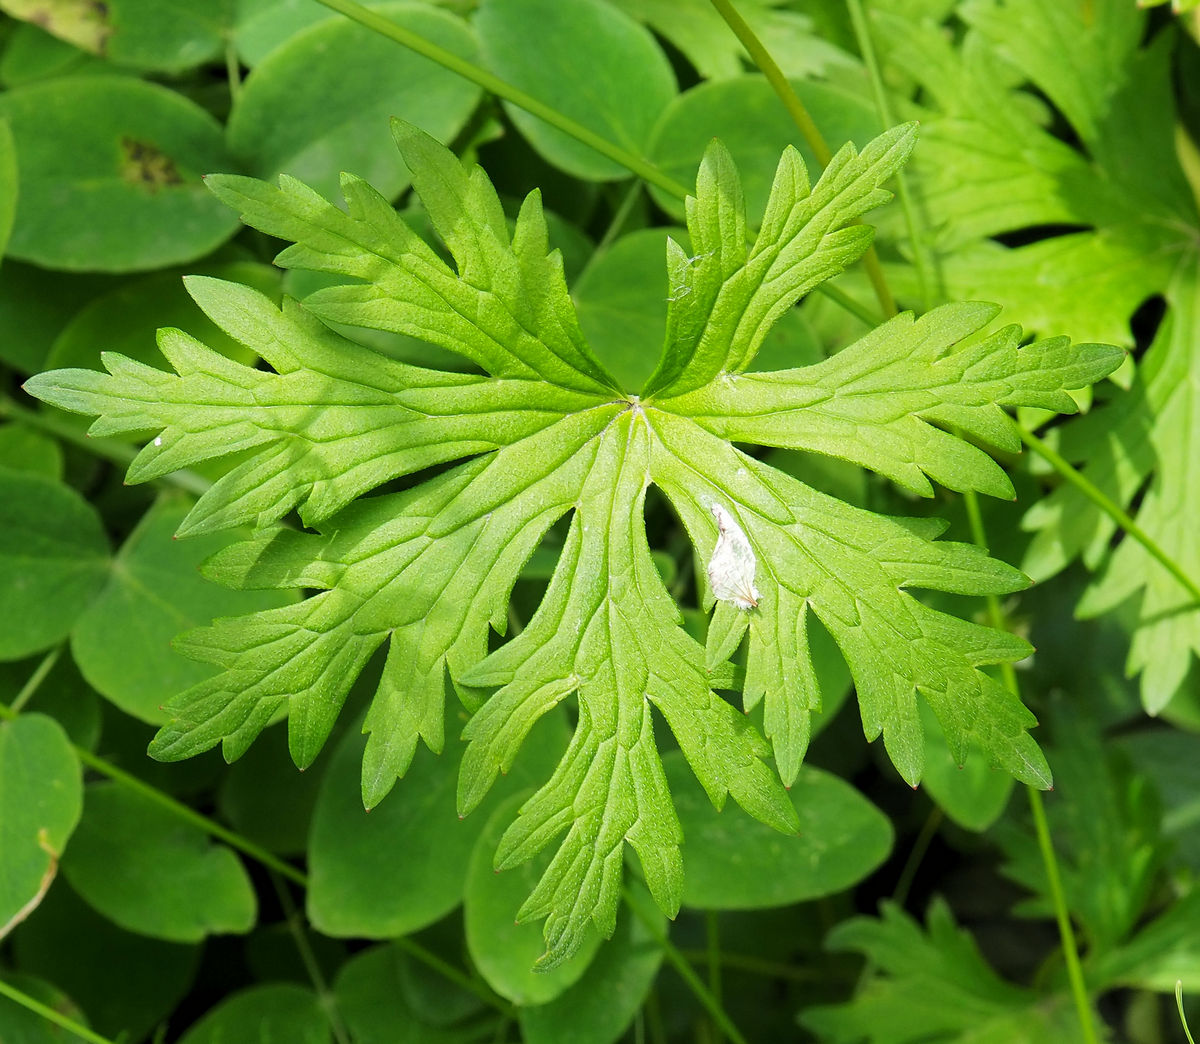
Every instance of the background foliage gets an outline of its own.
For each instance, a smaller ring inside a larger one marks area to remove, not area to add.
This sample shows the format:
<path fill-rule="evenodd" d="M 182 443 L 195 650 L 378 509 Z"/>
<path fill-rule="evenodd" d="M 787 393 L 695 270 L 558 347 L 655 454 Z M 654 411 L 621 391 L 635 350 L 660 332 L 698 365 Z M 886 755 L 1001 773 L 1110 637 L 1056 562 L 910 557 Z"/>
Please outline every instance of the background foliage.
<path fill-rule="evenodd" d="M 862 736 L 846 667 L 823 631 L 812 648 L 827 707 L 790 794 L 801 836 L 777 834 L 731 804 L 717 814 L 675 750 L 663 759 L 686 843 L 682 912 L 669 924 L 630 871 L 611 942 L 593 941 L 550 972 L 531 970 L 544 946 L 538 924 L 512 924 L 547 860 L 492 872 L 494 850 L 517 807 L 554 769 L 573 723 L 562 706 L 539 721 L 510 772 L 466 819 L 456 817 L 457 729 L 440 757 L 420 748 L 402 782 L 368 816 L 361 805 L 362 718 L 383 662 L 369 666 L 324 753 L 297 775 L 278 723 L 229 766 L 214 753 L 164 766 L 144 754 L 168 699 L 212 673 L 170 648 L 175 635 L 218 618 L 292 605 L 292 593 L 235 591 L 202 580 L 197 567 L 240 536 L 226 531 L 171 540 L 199 498 L 232 464 L 219 459 L 141 486 L 122 485 L 138 436 L 85 438 L 85 422 L 24 397 L 20 383 L 45 368 L 98 368 L 102 350 L 161 365 L 153 331 L 176 326 L 249 367 L 258 359 L 196 308 L 179 277 L 194 274 L 247 283 L 276 301 L 320 292 L 326 276 L 271 266 L 280 243 L 248 228 L 200 182 L 202 173 L 292 174 L 335 199 L 341 170 L 370 181 L 434 242 L 387 126 L 397 114 L 486 168 L 509 211 L 539 185 L 588 342 L 627 389 L 650 376 L 667 311 L 664 250 L 685 214 L 667 179 L 690 184 L 710 138 L 722 138 L 742 173 L 750 221 L 760 220 L 781 150 L 793 144 L 814 174 L 823 164 L 709 0 L 505 0 L 371 3 L 370 10 L 540 100 L 667 175 L 648 188 L 620 164 L 457 73 L 306 0 L 109 0 L 108 4 L 3 0 L 0 115 L 0 355 L 0 701 L 0 1037 L 33 1042 L 72 1038 L 31 1001 L 100 1039 L 363 1041 L 809 1039 L 832 1042 L 1182 1040 L 1163 993 L 1200 982 L 1196 741 L 1200 712 L 1197 506 L 1200 184 L 1200 58 L 1194 16 L 1141 11 L 1125 0 L 885 0 L 738 4 L 829 142 L 865 145 L 895 120 L 920 118 L 922 135 L 899 200 L 871 216 L 884 274 L 900 305 L 922 312 L 947 300 L 994 300 L 1032 335 L 1110 342 L 1131 352 L 1112 380 L 1079 397 L 1089 412 L 1040 434 L 1131 518 L 1122 525 L 1030 453 L 1005 459 L 1016 504 L 939 491 L 927 502 L 853 466 L 777 448 L 764 460 L 809 485 L 876 512 L 949 518 L 951 539 L 982 542 L 1042 583 L 1003 602 L 923 594 L 930 606 L 1016 629 L 1038 649 L 1016 672 L 1057 783 L 1044 805 L 1057 857 L 1048 865 L 1038 845 L 1038 812 L 978 755 L 959 768 L 931 713 L 924 722 L 925 777 L 914 791 Z M 836 280 L 852 311 L 816 294 L 788 313 L 762 348 L 761 369 L 816 363 L 859 337 L 879 305 L 858 268 Z M 646 521 L 658 568 L 695 638 L 704 636 L 691 546 L 664 501 L 649 500 Z M 463 371 L 463 359 L 408 336 L 337 326 L 395 360 Z M 510 626 L 526 624 L 546 589 L 557 552 L 537 551 L 515 587 Z M 1191 590 L 1124 531 L 1134 527 L 1191 581 Z M 1069 986 L 1077 946 L 1087 1001 Z M 1073 924 L 1075 943 L 1054 930 L 1055 908 Z M 1025 408 L 1019 419 L 1034 431 L 1048 415 Z"/>

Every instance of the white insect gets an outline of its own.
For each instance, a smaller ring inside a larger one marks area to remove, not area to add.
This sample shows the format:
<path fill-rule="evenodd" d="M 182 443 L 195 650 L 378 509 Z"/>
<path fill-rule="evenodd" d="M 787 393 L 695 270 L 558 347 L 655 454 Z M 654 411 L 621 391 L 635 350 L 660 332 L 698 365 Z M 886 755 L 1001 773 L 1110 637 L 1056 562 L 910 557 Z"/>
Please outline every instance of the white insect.
<path fill-rule="evenodd" d="M 748 611 L 758 606 L 760 594 L 755 585 L 756 558 L 745 534 L 729 512 L 720 504 L 714 503 L 709 506 L 718 526 L 718 539 L 707 569 L 710 584 L 715 598 L 729 603 L 742 610 Z"/>

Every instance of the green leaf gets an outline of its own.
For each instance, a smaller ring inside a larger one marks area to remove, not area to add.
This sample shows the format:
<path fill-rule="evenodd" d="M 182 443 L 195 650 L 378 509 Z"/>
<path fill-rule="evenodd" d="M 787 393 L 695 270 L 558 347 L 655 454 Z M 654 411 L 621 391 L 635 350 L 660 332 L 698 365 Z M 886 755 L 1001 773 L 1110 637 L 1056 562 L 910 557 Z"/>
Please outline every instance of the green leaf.
<path fill-rule="evenodd" d="M 33 473 L 51 480 L 62 479 L 64 464 L 62 450 L 57 441 L 24 424 L 13 423 L 0 425 L 0 468 Z"/>
<path fill-rule="evenodd" d="M 1154 785 L 1163 803 L 1162 831 L 1175 847 L 1168 857 L 1171 862 L 1178 861 L 1200 873 L 1200 831 L 1196 828 L 1200 820 L 1200 762 L 1193 757 L 1196 741 L 1192 734 L 1164 727 L 1136 731 L 1120 737 L 1117 744 L 1130 761 L 1136 774 L 1148 778 Z"/>
<path fill-rule="evenodd" d="M 0 589 L 6 593 L 0 601 L 0 659 L 17 659 L 49 647 L 65 638 L 82 612 L 103 586 L 109 563 L 107 541 L 98 512 L 73 490 L 61 483 L 38 474 L 0 469 Z"/>
<path fill-rule="evenodd" d="M 5 258 L 0 273 L 0 359 L 22 373 L 29 374 L 44 369 L 52 343 L 67 323 L 83 304 L 115 284 L 117 277 L 46 270 Z"/>
<path fill-rule="evenodd" d="M 30 1010 L 5 996 L 0 998 L 0 1038 L 15 1044 L 62 1044 L 64 1038 L 58 1026 L 45 1019 L 41 1014 Z M 67 995 L 45 980 L 25 975 L 6 973 L 4 982 L 59 1013 L 84 1026 L 88 1025 L 86 1016 Z"/>
<path fill-rule="evenodd" d="M 147 269 L 191 260 L 206 254 L 232 235 L 238 223 L 204 191 L 199 175 L 215 169 L 229 169 L 231 164 L 218 123 L 198 106 L 166 88 L 130 78 L 78 76 L 25 87 L 0 95 L 0 117 L 9 121 L 20 158 L 19 189 L 21 203 L 7 250 L 13 257 L 54 268 L 116 272 Z"/>
<path fill-rule="evenodd" d="M 81 901 L 65 882 L 59 882 L 39 909 L 13 934 L 14 963 L 20 971 L 51 980 L 87 1012 L 92 1027 L 110 1038 L 126 1032 L 132 1040 L 148 1037 L 157 1023 L 165 1020 L 190 988 L 201 956 L 198 946 L 169 943 L 120 930 Z"/>
<path fill-rule="evenodd" d="M 443 749 L 447 675 L 468 711 L 457 805 L 465 815 L 511 767 L 535 722 L 569 698 L 579 713 L 567 752 L 501 838 L 495 866 L 506 871 L 553 845 L 548 867 L 517 916 L 546 919 L 542 968 L 558 967 L 595 936 L 613 933 L 627 843 L 659 907 L 673 915 L 683 898 L 681 834 L 654 737 L 658 712 L 715 807 L 731 795 L 751 815 L 788 834 L 800 821 L 780 782 L 796 780 L 822 695 L 809 650 L 810 611 L 842 650 L 854 678 L 867 737 L 880 735 L 903 777 L 916 784 L 925 762 L 917 694 L 932 706 L 958 759 L 973 745 L 1019 779 L 1045 787 L 1050 773 L 1027 732 L 1033 717 L 980 667 L 1027 656 L 1026 642 L 926 607 L 906 587 L 985 595 L 1019 589 L 1026 578 L 971 546 L 934 543 L 940 522 L 885 517 L 825 495 L 733 446 L 737 442 L 821 452 L 868 466 L 924 494 L 931 478 L 953 488 L 1011 494 L 1006 476 L 978 445 L 1017 448 L 1002 406 L 1075 409 L 1065 390 L 1102 378 L 1120 362 L 1118 349 L 1053 340 L 1021 347 L 1016 329 L 982 333 L 994 310 L 966 304 L 897 318 L 825 362 L 769 374 L 745 374 L 769 329 L 806 292 L 856 259 L 871 236 L 855 219 L 888 196 L 881 186 L 912 148 L 913 127 L 896 127 L 858 151 L 847 145 L 812 188 L 797 152 L 785 152 L 758 241 L 748 248 L 741 182 L 724 148 L 710 148 L 688 214 L 693 258 L 672 247 L 666 349 L 642 397 L 623 395 L 584 339 L 535 192 L 524 201 L 512 233 L 488 178 L 406 123 L 394 132 L 431 222 L 452 256 L 453 269 L 358 178 L 344 178 L 345 212 L 286 176 L 277 188 L 241 177 L 212 178 L 215 189 L 261 231 L 295 241 L 278 261 L 355 280 L 278 308 L 254 292 L 212 280 L 192 280 L 191 292 L 217 325 L 260 352 L 271 370 L 243 366 L 172 330 L 160 338 L 177 376 L 110 355 L 107 375 L 72 369 L 34 377 L 26 387 L 57 406 L 99 415 L 93 433 L 163 431 L 135 460 L 129 476 L 140 481 L 238 450 L 248 455 L 198 501 L 182 532 L 273 523 L 295 507 L 309 531 L 272 528 L 210 560 L 208 574 L 233 587 L 317 590 L 303 602 L 189 632 L 180 647 L 224 671 L 177 697 L 151 752 L 169 760 L 221 746 L 233 759 L 284 709 L 293 759 L 303 768 L 315 759 L 355 678 L 385 642 L 389 651 L 365 723 L 362 799 L 371 808 L 410 767 L 417 744 Z M 650 484 L 667 495 L 698 555 L 702 605 L 724 599 L 708 651 L 691 634 L 654 561 L 642 517 Z M 391 361 L 324 328 L 311 316 L 422 338 L 470 359 L 483 373 L 451 373 Z M 510 642 L 491 641 L 509 625 L 509 596 L 524 565 L 560 518 L 561 550 L 541 603 Z M 762 703 L 769 743 L 720 691 L 736 686 L 727 656 L 744 630 L 749 636 L 742 709 Z M 351 501 L 402 475 L 454 464 L 409 489 Z"/>
<path fill-rule="evenodd" d="M 1104 988 L 1123 987 L 1168 993 L 1174 991 L 1177 982 L 1193 982 L 1200 973 L 1200 893 L 1193 891 L 1168 907 L 1121 946 L 1090 962 L 1087 969 L 1088 981 Z"/>
<path fill-rule="evenodd" d="M 289 40 L 256 65 L 237 96 L 228 124 L 228 145 L 254 175 L 268 177 L 283 172 L 296 176 L 327 195 L 337 191 L 339 171 L 352 170 L 390 199 L 408 185 L 407 172 L 398 161 L 386 131 L 388 117 L 397 113 L 441 140 L 453 140 L 477 104 L 482 92 L 463 78 L 351 21 L 339 19 L 323 23 Z M 392 3 L 377 8 L 379 14 L 464 59 L 475 59 L 476 44 L 467 26 L 453 15 L 411 3 Z"/>
<path fill-rule="evenodd" d="M 256 901 L 248 875 L 236 855 L 226 847 L 212 844 L 201 829 L 179 819 L 177 815 L 140 793 L 114 783 L 96 783 L 87 788 L 84 812 L 62 870 L 74 889 L 97 911 L 128 930 L 175 942 L 196 942 L 213 933 L 249 931 L 256 918 Z"/>
<path fill-rule="evenodd" d="M 434 923 L 462 903 L 469 859 L 486 822 L 485 814 L 462 822 L 455 806 L 455 784 L 461 747 L 434 758 L 425 753 L 417 758 L 400 785 L 398 798 L 364 812 L 360 778 L 364 743 L 359 729 L 350 729 L 337 748 L 320 788 L 309 837 L 310 884 L 307 897 L 309 919 L 320 931 L 333 936 L 387 938 L 407 934 Z M 562 720 L 553 716 L 538 731 L 504 790 L 533 784 L 552 768 L 566 743 Z"/>
<path fill-rule="evenodd" d="M 745 74 L 716 82 L 702 82 L 674 98 L 656 128 L 650 154 L 659 169 L 688 184 L 714 136 L 720 139 L 733 157 L 744 184 L 748 212 L 756 222 L 764 212 L 781 152 L 790 145 L 799 151 L 809 169 L 814 169 L 816 158 L 763 75 Z M 862 95 L 834 85 L 799 78 L 789 82 L 829 141 L 868 142 L 877 135 L 880 126 L 874 108 Z M 679 199 L 653 186 L 650 191 L 658 204 L 670 214 L 684 217 L 684 208 Z M 721 30 L 728 40 L 734 39 L 724 24 Z"/>
<path fill-rule="evenodd" d="M 37 906 L 55 878 L 63 849 L 78 823 L 82 807 L 82 769 L 63 729 L 52 719 L 39 714 L 28 714 L 14 721 L 0 721 L 0 938 L 6 935 Z"/>
<path fill-rule="evenodd" d="M 18 199 L 18 188 L 19 180 L 15 141 L 9 121 L 0 119 L 0 257 L 5 253 L 15 218 Z"/>
<path fill-rule="evenodd" d="M 278 592 L 232 592 L 205 581 L 198 570 L 203 561 L 229 544 L 232 535 L 214 534 L 177 541 L 171 538 L 193 505 L 190 497 L 175 495 L 160 498 L 132 532 L 112 562 L 108 583 L 77 618 L 71 634 L 71 651 L 83 675 L 96 690 L 128 714 L 157 725 L 167 720 L 161 707 L 172 695 L 211 676 L 212 670 L 172 650 L 171 640 L 183 631 L 220 617 L 269 609 L 289 603 L 292 599 Z"/>
<path fill-rule="evenodd" d="M 879 920 L 861 917 L 841 922 L 827 938 L 829 948 L 857 950 L 866 956 L 875 970 L 853 999 L 841 1004 L 808 1008 L 801 1016 L 801 1022 L 827 1044 L 917 1044 L 934 1039 L 970 1041 L 974 1044 L 1003 1044 L 1019 1040 L 1024 1044 L 1063 1044 L 1082 1040 L 1077 1016 L 1067 996 L 1042 997 L 1002 980 L 981 955 L 970 935 L 956 925 L 946 903 L 936 899 L 928 911 L 927 932 L 894 904 L 884 903 Z"/>
<path fill-rule="evenodd" d="M 211 60 L 223 53 L 225 33 L 232 19 L 234 0 L 211 0 L 199 6 L 184 0 L 107 0 L 102 4 L 48 4 L 34 0 L 2 0 L 0 7 L 18 18 L 28 18 L 49 32 L 81 49 L 119 64 L 143 70 L 177 73 Z"/>
<path fill-rule="evenodd" d="M 954 759 L 934 713 L 926 704 L 921 710 L 926 761 L 922 784 L 936 804 L 953 822 L 966 829 L 978 832 L 986 831 L 1003 813 L 1013 788 L 1013 776 L 997 771 L 975 752 L 963 762 Z"/>
<path fill-rule="evenodd" d="M 492 990 L 521 1007 L 544 1004 L 555 999 L 584 976 L 602 941 L 594 931 L 578 942 L 570 958 L 547 967 L 535 966 L 546 947 L 536 924 L 524 922 L 518 911 L 524 899 L 543 874 L 548 860 L 544 856 L 499 872 L 493 868 L 493 854 L 511 818 L 525 798 L 519 794 L 496 809 L 475 844 L 468 871 L 464 908 L 466 943 L 473 963 Z"/>
<path fill-rule="evenodd" d="M 687 777 L 684 760 L 673 752 L 664 758 L 667 776 L 679 813 L 689 861 L 682 902 L 689 907 L 716 910 L 771 908 L 831 895 L 847 889 L 877 869 L 893 848 L 893 831 L 887 818 L 855 789 L 831 774 L 805 766 L 788 791 L 800 825 L 792 837 L 771 830 L 732 807 L 717 814 Z"/>
<path fill-rule="evenodd" d="M 609 1044 L 620 1039 L 645 1002 L 663 961 L 662 948 L 646 926 L 626 903 L 621 909 L 613 937 L 595 956 L 581 979 L 547 1003 L 522 1007 L 518 1013 L 523 1040 L 528 1044 Z M 667 929 L 666 919 L 650 905 L 650 896 L 645 896 L 638 906 L 655 919 L 658 933 L 665 936 Z M 641 895 L 645 890 L 634 884 L 632 889 Z"/>
<path fill-rule="evenodd" d="M 675 78 L 668 59 L 649 32 L 603 0 L 575 0 L 568 9 L 554 0 L 484 0 L 475 18 L 484 62 L 493 73 L 611 142 L 642 156 L 646 152 L 657 120 L 676 92 Z M 514 105 L 504 102 L 506 114 L 540 154 L 552 164 L 576 176 L 597 180 L 626 179 L 628 170 Z"/>
<path fill-rule="evenodd" d="M 222 1044 L 246 1033 L 250 1026 L 259 1041 L 286 1041 L 298 1044 L 327 1044 L 333 1039 L 326 1013 L 316 995 L 309 990 L 294 984 L 272 984 L 245 989 L 226 999 L 187 1030 L 180 1039 L 180 1044 Z"/>

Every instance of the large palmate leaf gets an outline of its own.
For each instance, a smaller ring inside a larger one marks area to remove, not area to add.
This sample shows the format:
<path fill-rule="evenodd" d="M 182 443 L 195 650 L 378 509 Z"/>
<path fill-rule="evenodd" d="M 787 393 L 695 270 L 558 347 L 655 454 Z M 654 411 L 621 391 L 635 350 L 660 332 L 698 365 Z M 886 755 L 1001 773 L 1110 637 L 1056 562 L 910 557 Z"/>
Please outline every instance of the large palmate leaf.
<path fill-rule="evenodd" d="M 1167 53 L 1173 42 L 1168 30 L 1141 47 L 1146 15 L 1123 0 L 1069 0 L 1051 5 L 1029 0 L 970 0 L 960 9 L 971 30 L 958 51 L 935 24 L 880 18 L 892 60 L 922 87 L 923 154 L 913 168 L 935 232 L 938 289 L 944 297 L 978 296 L 999 302 L 1028 328 L 1047 335 L 1066 332 L 1132 346 L 1131 316 L 1148 298 L 1160 294 L 1168 304 L 1166 318 L 1128 393 L 1064 430 L 1061 450 L 1110 497 L 1125 507 L 1145 488 L 1137 522 L 1190 576 L 1200 575 L 1200 552 L 1194 524 L 1200 508 L 1195 461 L 1200 460 L 1194 417 L 1200 409 L 1195 373 L 1200 311 L 1200 215 L 1173 146 L 1176 120 Z M 1023 567 L 1037 579 L 1048 578 L 1079 556 L 1100 575 L 1080 606 L 1081 613 L 1098 613 L 1140 594 L 1139 621 L 1127 661 L 1130 673 L 1140 673 L 1146 709 L 1157 713 L 1180 690 L 1194 653 L 1200 653 L 1200 612 L 1186 590 L 1135 541 L 1126 540 L 1112 553 L 1113 521 L 1073 487 L 1064 487 L 1033 507 L 1024 524 L 1037 532 Z M 1079 148 L 1053 133 L 1052 114 L 1047 98 L 1078 138 Z M 1025 242 L 1011 247 L 988 237 L 1008 235 Z"/>
<path fill-rule="evenodd" d="M 1034 718 L 980 667 L 1026 656 L 1023 640 L 928 609 L 907 587 L 982 594 L 1020 589 L 1023 575 L 970 546 L 936 542 L 938 523 L 878 516 L 819 493 L 735 447 L 734 442 L 815 450 L 858 462 L 923 495 L 931 478 L 955 489 L 1012 495 L 1006 476 L 976 443 L 1015 450 L 1003 406 L 1075 407 L 1065 390 L 1091 384 L 1119 364 L 1120 350 L 1053 339 L 1021 348 L 1016 328 L 984 333 L 995 309 L 966 304 L 896 318 L 827 362 L 790 371 L 745 375 L 770 325 L 804 294 L 860 257 L 871 237 L 857 217 L 888 197 L 881 186 L 911 151 L 914 127 L 893 128 L 859 152 L 846 145 L 814 186 L 794 150 L 782 156 L 762 230 L 749 242 L 739 179 L 723 146 L 709 148 L 687 216 L 694 256 L 669 245 L 670 308 L 660 365 L 639 396 L 622 392 L 584 342 L 535 192 L 525 199 L 512 234 L 491 183 L 421 132 L 398 123 L 397 140 L 433 224 L 455 260 L 453 270 L 360 179 L 344 178 L 347 213 L 287 177 L 278 188 L 238 176 L 211 179 L 216 191 L 262 231 L 294 241 L 278 262 L 354 279 L 279 309 L 256 291 L 212 280 L 191 280 L 190 292 L 218 325 L 259 352 L 271 371 L 235 364 L 177 330 L 159 335 L 174 374 L 110 356 L 107 374 L 59 370 L 30 380 L 30 391 L 60 406 L 98 415 L 93 432 L 161 431 L 129 469 L 137 481 L 237 450 L 246 456 L 197 502 L 181 533 L 252 523 L 263 531 L 211 559 L 208 574 L 232 586 L 316 589 L 305 601 L 189 632 L 183 650 L 223 670 L 176 698 L 151 753 L 175 760 L 220 744 L 232 759 L 284 708 L 294 761 L 309 765 L 327 738 L 350 685 L 377 648 L 388 645 L 382 678 L 364 724 L 363 801 L 374 805 L 407 769 L 418 741 L 442 749 L 446 675 L 470 710 L 458 803 L 468 813 L 514 760 L 536 720 L 571 696 L 579 719 L 562 761 L 500 840 L 496 866 L 516 865 L 553 842 L 558 846 L 520 917 L 546 917 L 547 967 L 567 959 L 593 931 L 613 932 L 625 844 L 638 854 L 651 894 L 672 915 L 682 899 L 681 833 L 655 740 L 655 710 L 667 723 L 694 773 L 718 808 L 729 794 L 754 816 L 786 832 L 798 823 L 782 785 L 796 778 L 820 695 L 807 648 L 810 612 L 838 641 L 856 680 L 867 736 L 880 735 L 903 777 L 916 784 L 924 764 L 917 693 L 931 704 L 958 759 L 973 745 L 1023 781 L 1048 785 L 1046 762 L 1026 732 Z M 718 600 L 706 648 L 689 635 L 651 557 L 642 511 L 651 484 L 665 492 L 710 571 L 701 596 Z M 446 373 L 390 361 L 333 333 L 317 319 L 414 335 L 472 359 L 482 374 Z M 511 586 L 548 529 L 563 518 L 566 537 L 546 593 L 526 627 L 506 644 L 490 645 L 490 631 L 505 632 Z M 749 633 L 743 706 L 764 702 L 766 737 L 719 692 L 735 684 L 729 657 Z M 458 462 L 404 491 L 355 500 L 388 480 Z M 309 531 L 272 526 L 294 507 Z"/>

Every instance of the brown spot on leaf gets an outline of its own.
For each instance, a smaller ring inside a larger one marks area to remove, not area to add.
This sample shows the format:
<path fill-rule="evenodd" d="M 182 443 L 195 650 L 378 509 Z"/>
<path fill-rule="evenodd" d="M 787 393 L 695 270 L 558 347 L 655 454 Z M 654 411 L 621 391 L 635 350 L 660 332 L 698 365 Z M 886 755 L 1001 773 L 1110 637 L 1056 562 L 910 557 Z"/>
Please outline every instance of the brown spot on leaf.
<path fill-rule="evenodd" d="M 109 38 L 113 32 L 108 4 L 102 0 L 0 0 L 0 9 L 15 17 L 37 25 L 53 35 L 85 51 L 102 56 L 106 54 Z"/>
<path fill-rule="evenodd" d="M 145 189 L 152 194 L 163 187 L 182 184 L 183 180 L 173 160 L 154 145 L 126 136 L 121 139 L 122 161 L 121 173 L 124 180 Z"/>

